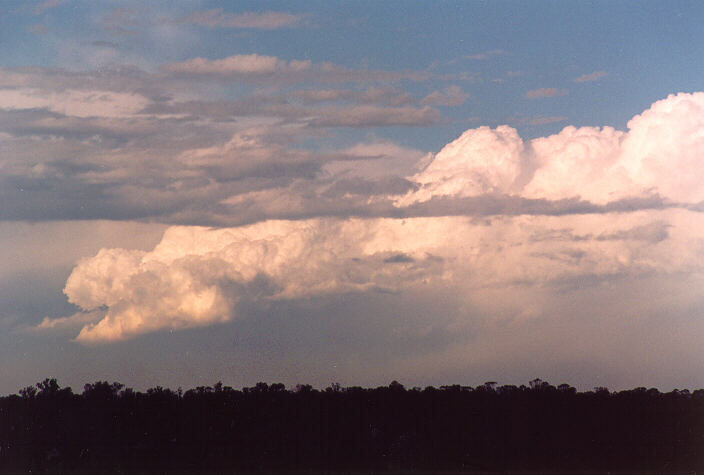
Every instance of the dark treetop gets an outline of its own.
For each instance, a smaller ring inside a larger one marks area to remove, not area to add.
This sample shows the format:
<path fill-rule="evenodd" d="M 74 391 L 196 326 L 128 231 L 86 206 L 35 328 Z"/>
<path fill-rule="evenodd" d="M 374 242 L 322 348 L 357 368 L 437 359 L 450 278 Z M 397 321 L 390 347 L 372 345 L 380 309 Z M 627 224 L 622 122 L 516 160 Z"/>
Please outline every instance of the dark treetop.
<path fill-rule="evenodd" d="M 259 383 L 253 387 L 237 390 L 219 383 L 212 387 L 199 387 L 185 392 L 156 387 L 142 394 L 117 383 L 99 382 L 87 384 L 80 395 L 58 385 L 53 378 L 0 399 L 0 472 L 12 469 L 145 469 L 152 470 L 201 468 L 214 469 L 461 469 L 492 470 L 499 469 L 704 470 L 704 390 L 675 390 L 668 393 L 642 388 L 610 393 L 605 387 L 582 393 L 565 384 L 556 387 L 536 379 L 527 386 L 498 386 L 493 382 L 474 388 L 459 385 L 408 389 L 396 382 L 379 388 L 341 387 L 336 383 L 321 391 L 304 384 L 288 391 L 282 384 Z"/>

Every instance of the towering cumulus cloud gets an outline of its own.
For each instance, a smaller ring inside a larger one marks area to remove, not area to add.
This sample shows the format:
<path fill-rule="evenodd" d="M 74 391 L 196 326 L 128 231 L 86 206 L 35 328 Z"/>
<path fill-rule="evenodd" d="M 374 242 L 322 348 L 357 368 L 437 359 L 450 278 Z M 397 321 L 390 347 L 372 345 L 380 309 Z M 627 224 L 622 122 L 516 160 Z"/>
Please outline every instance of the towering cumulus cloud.
<path fill-rule="evenodd" d="M 567 127 L 557 134 L 524 142 L 513 128 L 504 125 L 493 129 L 486 127 L 469 130 L 438 153 L 431 164 L 411 179 L 422 185 L 420 190 L 404 198 L 401 202 L 426 201 L 436 196 L 462 197 L 493 193 L 516 194 L 524 197 L 550 200 L 577 197 L 597 203 L 604 203 L 621 198 L 657 194 L 678 202 L 698 202 L 704 199 L 701 175 L 704 164 L 704 93 L 672 95 L 655 103 L 647 110 L 629 121 L 627 133 L 608 127 Z"/>
<path fill-rule="evenodd" d="M 298 298 L 352 292 L 384 291 L 403 292 L 419 287 L 456 288 L 461 298 L 470 301 L 481 288 L 527 288 L 539 295 L 570 282 L 593 282 L 642 275 L 700 275 L 704 270 L 704 218 L 701 213 L 704 189 L 704 93 L 672 95 L 630 120 L 627 131 L 592 127 L 567 127 L 557 134 L 525 141 L 510 126 L 472 129 L 442 149 L 425 168 L 407 179 L 417 186 L 405 195 L 387 196 L 399 212 L 436 199 L 451 200 L 489 195 L 497 199 L 558 201 L 571 198 L 594 204 L 588 213 L 473 216 L 428 216 L 412 218 L 319 218 L 269 221 L 233 228 L 171 227 L 160 242 L 151 252 L 107 248 L 77 264 L 66 284 L 65 294 L 86 312 L 71 318 L 82 327 L 76 339 L 84 343 L 118 340 L 153 331 L 208 325 L 239 318 L 239 302 Z M 657 205 L 645 209 L 609 208 L 609 202 L 657 197 Z M 93 322 L 85 324 L 87 312 L 95 316 Z M 534 311 L 540 313 L 540 298 Z"/>

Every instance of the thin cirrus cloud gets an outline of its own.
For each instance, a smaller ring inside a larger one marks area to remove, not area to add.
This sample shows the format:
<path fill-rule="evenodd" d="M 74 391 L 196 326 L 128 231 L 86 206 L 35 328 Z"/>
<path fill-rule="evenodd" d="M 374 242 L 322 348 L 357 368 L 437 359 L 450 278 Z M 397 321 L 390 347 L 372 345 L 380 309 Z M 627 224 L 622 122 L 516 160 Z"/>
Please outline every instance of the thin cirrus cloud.
<path fill-rule="evenodd" d="M 321 109 L 314 118 L 310 121 L 310 125 L 316 127 L 366 127 L 396 125 L 415 126 L 426 126 L 439 122 L 442 116 L 438 111 L 427 106 L 420 108 L 407 106 L 403 107 L 380 107 L 369 105 L 360 105 L 342 109 L 334 108 Z"/>
<path fill-rule="evenodd" d="M 540 116 L 532 117 L 518 116 L 516 117 L 511 117 L 507 119 L 507 123 L 518 125 L 525 125 L 536 126 L 552 124 L 566 121 L 568 117 L 560 116 Z"/>
<path fill-rule="evenodd" d="M 221 8 L 194 12 L 180 19 L 178 23 L 190 24 L 210 28 L 230 28 L 253 29 L 271 30 L 290 27 L 299 26 L 306 16 L 274 11 L 260 12 L 226 13 Z"/>
<path fill-rule="evenodd" d="M 33 15 L 41 15 L 50 10 L 66 2 L 64 0 L 46 0 L 38 3 L 33 9 Z"/>
<path fill-rule="evenodd" d="M 563 89 L 553 88 L 537 88 L 539 89 L 530 90 L 526 92 L 525 97 L 529 99 L 535 99 L 551 97 L 567 95 L 567 91 Z"/>
<path fill-rule="evenodd" d="M 48 33 L 49 30 L 45 25 L 41 24 L 34 24 L 26 26 L 26 29 L 28 32 L 39 35 L 43 35 L 47 33 Z"/>
<path fill-rule="evenodd" d="M 497 56 L 506 55 L 507 53 L 506 51 L 499 49 L 490 50 L 475 54 L 471 55 L 464 56 L 465 59 L 474 60 L 486 60 Z"/>
<path fill-rule="evenodd" d="M 311 60 L 299 61 L 294 60 L 288 61 L 282 60 L 277 57 L 253 54 L 248 55 L 235 55 L 223 59 L 211 60 L 199 57 L 178 63 L 168 63 L 161 68 L 167 72 L 194 75 L 257 75 L 277 73 L 299 73 L 311 68 Z"/>
<path fill-rule="evenodd" d="M 295 95 L 302 100 L 305 105 L 327 102 L 344 101 L 353 102 L 361 104 L 385 104 L 393 106 L 402 106 L 412 104 L 416 102 L 415 98 L 406 92 L 390 87 L 379 87 L 371 86 L 365 90 L 361 91 L 345 89 L 313 89 L 296 91 Z"/>
<path fill-rule="evenodd" d="M 594 72 L 582 75 L 574 79 L 574 82 L 580 83 L 585 82 L 591 82 L 596 81 L 608 75 L 603 71 L 594 71 Z"/>
<path fill-rule="evenodd" d="M 263 212 L 253 224 L 216 229 L 196 226 L 174 226 L 166 231 L 160 243 L 152 250 L 106 249 L 76 265 L 66 284 L 65 293 L 83 311 L 53 323 L 50 318 L 39 325 L 45 330 L 74 325 L 77 341 L 90 344 L 122 340 L 155 331 L 213 325 L 244 317 L 242 310 L 252 304 L 350 293 L 383 292 L 412 292 L 450 286 L 470 302 L 488 289 L 531 289 L 538 294 L 552 288 L 627 279 L 704 273 L 704 217 L 699 209 L 704 197 L 701 179 L 704 162 L 704 92 L 669 96 L 630 120 L 626 132 L 607 127 L 567 127 L 557 134 L 525 141 L 509 126 L 471 128 L 432 157 L 405 179 L 410 185 L 393 190 L 389 178 L 380 179 L 388 193 L 355 180 L 338 181 L 341 193 L 332 193 L 330 203 L 340 205 L 340 198 L 360 193 L 356 216 L 313 207 L 304 200 L 323 201 L 336 183 L 322 177 L 283 186 L 233 195 L 221 201 L 224 207 L 243 205 L 285 212 L 275 219 Z M 381 144 L 374 147 L 357 147 L 351 156 L 399 153 L 392 146 Z M 479 203 L 478 214 L 448 212 L 461 203 Z M 245 134 L 230 145 L 252 149 L 251 134 Z M 213 150 L 190 158 L 212 161 L 222 152 Z M 530 316 L 546 311 L 539 298 L 531 303 Z M 494 202 L 495 212 L 480 214 Z M 374 215 L 381 199 L 384 212 Z M 384 209 L 383 200 L 393 203 Z"/>
<path fill-rule="evenodd" d="M 283 82 L 301 82 L 305 80 L 316 82 L 390 82 L 405 79 L 419 82 L 427 80 L 430 76 L 428 72 L 416 71 L 391 71 L 364 69 L 353 69 L 327 62 L 314 64 L 309 60 L 286 60 L 273 56 L 253 54 L 235 55 L 220 59 L 210 59 L 199 57 L 180 62 L 167 63 L 161 66 L 161 70 L 169 75 L 193 78 L 208 78 L 225 80 L 234 78 L 259 80 L 267 78 Z"/>
<path fill-rule="evenodd" d="M 546 116 L 544 117 L 536 117 L 529 119 L 527 123 L 530 125 L 544 125 L 562 122 L 568 119 L 563 116 Z"/>

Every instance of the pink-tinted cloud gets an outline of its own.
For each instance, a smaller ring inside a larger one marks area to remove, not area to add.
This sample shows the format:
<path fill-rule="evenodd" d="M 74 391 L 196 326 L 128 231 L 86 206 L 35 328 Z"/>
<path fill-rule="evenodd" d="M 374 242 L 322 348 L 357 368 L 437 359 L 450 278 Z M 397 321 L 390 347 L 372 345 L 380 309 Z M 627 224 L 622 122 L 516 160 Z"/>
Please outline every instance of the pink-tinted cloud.
<path fill-rule="evenodd" d="M 327 62 L 314 64 L 309 60 L 285 60 L 272 56 L 249 54 L 247 55 L 236 55 L 220 59 L 210 59 L 199 57 L 180 62 L 167 63 L 161 66 L 162 71 L 173 76 L 186 76 L 190 78 L 208 78 L 225 80 L 230 79 L 245 79 L 260 80 L 265 78 L 280 82 L 301 82 L 305 80 L 313 82 L 387 82 L 405 79 L 416 81 L 425 81 L 430 77 L 430 73 L 414 71 L 392 71 L 361 69 L 353 69 Z"/>
<path fill-rule="evenodd" d="M 319 109 L 310 111 L 314 116 L 310 122 L 311 126 L 322 127 L 358 127 L 402 125 L 413 126 L 431 125 L 440 121 L 442 117 L 438 111 L 427 106 L 422 108 L 412 107 L 381 107 L 369 105 L 362 105 L 344 108 L 331 108 Z"/>
<path fill-rule="evenodd" d="M 85 312 L 63 319 L 42 321 L 37 330 L 47 330 L 74 325 L 81 326 L 77 341 L 92 344 L 121 340 L 164 329 L 173 330 L 224 323 L 242 316 L 238 304 L 244 300 L 292 300 L 347 293 L 378 292 L 409 292 L 450 287 L 469 302 L 476 302 L 488 287 L 504 298 L 486 304 L 492 319 L 505 319 L 497 309 L 509 305 L 509 319 L 530 319 L 541 314 L 548 303 L 534 298 L 529 311 L 509 295 L 516 287 L 544 296 L 545 290 L 575 279 L 608 279 L 618 275 L 645 276 L 656 273 L 697 272 L 704 270 L 704 259 L 693 244 L 704 241 L 704 218 L 698 213 L 678 210 L 651 214 L 548 217 L 520 216 L 479 223 L 460 217 L 397 219 L 314 219 L 302 221 L 271 221 L 233 228 L 171 227 L 153 250 L 145 252 L 106 248 L 76 265 L 64 288 L 69 300 Z"/>
<path fill-rule="evenodd" d="M 56 7 L 60 5 L 66 1 L 64 0 L 45 0 L 40 2 L 34 7 L 33 12 L 36 15 L 40 15 L 51 9 Z"/>
<path fill-rule="evenodd" d="M 583 82 L 591 82 L 596 81 L 608 75 L 603 71 L 595 71 L 588 74 L 584 74 L 574 79 L 574 82 L 580 83 Z"/>
<path fill-rule="evenodd" d="M 177 63 L 168 63 L 161 68 L 168 72 L 196 75 L 208 74 L 215 75 L 259 75 L 277 73 L 299 73 L 311 68 L 310 60 L 300 61 L 293 60 L 289 61 L 282 60 L 276 57 L 253 54 L 247 55 L 237 55 L 217 60 L 210 60 L 200 57 Z"/>
<path fill-rule="evenodd" d="M 647 110 L 631 119 L 626 132 L 609 127 L 566 127 L 557 134 L 524 141 L 513 127 L 501 126 L 494 129 L 483 127 L 468 130 L 460 137 L 443 148 L 423 172 L 411 178 L 423 186 L 413 194 L 413 200 L 426 201 L 437 196 L 476 196 L 485 193 L 500 193 L 517 194 L 533 199 L 544 198 L 556 200 L 577 197 L 601 204 L 630 196 L 659 195 L 674 202 L 697 203 L 704 201 L 704 189 L 700 172 L 704 164 L 701 158 L 704 154 L 704 92 L 691 94 L 681 93 L 656 102 Z"/>
<path fill-rule="evenodd" d="M 387 104 L 393 106 L 400 106 L 414 104 L 415 100 L 410 94 L 394 88 L 372 86 L 363 91 L 347 89 L 313 89 L 297 91 L 295 95 L 303 100 L 304 104 L 314 104 L 323 102 L 346 101 L 364 104 Z"/>
<path fill-rule="evenodd" d="M 443 91 L 435 91 L 426 96 L 421 102 L 422 104 L 427 105 L 458 106 L 464 104 L 469 95 L 462 91 L 460 87 L 454 85 L 446 87 Z"/>
<path fill-rule="evenodd" d="M 241 316 L 240 303 L 306 299 L 340 294 L 385 292 L 413 294 L 420 289 L 430 293 L 449 288 L 467 305 L 484 301 L 484 315 L 516 321 L 537 318 L 553 310 L 554 296 L 570 286 L 580 289 L 588 283 L 704 274 L 704 215 L 698 207 L 704 199 L 704 133 L 704 93 L 670 95 L 629 121 L 627 132 L 607 127 L 565 127 L 560 133 L 524 141 L 511 126 L 471 128 L 432 157 L 386 143 L 363 144 L 341 151 L 336 160 L 366 161 L 381 157 L 391 165 L 403 155 L 411 154 L 424 164 L 403 183 L 385 178 L 381 169 L 367 171 L 380 179 L 372 182 L 338 168 L 350 179 L 337 181 L 324 177 L 272 187 L 216 195 L 218 208 L 262 211 L 255 224 L 216 229 L 196 226 L 172 226 L 153 250 L 105 249 L 77 264 L 66 283 L 65 293 L 81 310 L 78 315 L 40 322 L 38 331 L 79 326 L 77 341 L 91 344 L 128 339 L 145 333 L 225 323 Z M 184 164 L 183 176 L 226 176 L 232 166 L 249 166 L 258 160 L 266 169 L 267 161 L 286 152 L 283 144 L 271 149 L 254 129 L 235 136 L 224 146 L 192 150 L 168 161 L 172 171 Z M 576 203 L 581 199 L 594 204 L 591 212 L 528 212 L 521 204 Z M 499 204 L 492 213 L 465 217 L 454 208 L 475 198 L 477 204 Z M 655 196 L 672 206 L 628 207 L 629 203 Z M 374 215 L 381 200 L 396 199 L 396 213 Z M 351 217 L 338 207 L 354 199 L 365 217 Z M 278 214 L 299 219 L 265 219 Z M 199 191 L 207 193 L 204 179 L 199 181 Z M 386 186 L 387 196 L 381 196 L 377 186 Z M 136 186 L 131 195 L 144 199 Z M 626 205 L 608 207 L 619 200 Z"/>

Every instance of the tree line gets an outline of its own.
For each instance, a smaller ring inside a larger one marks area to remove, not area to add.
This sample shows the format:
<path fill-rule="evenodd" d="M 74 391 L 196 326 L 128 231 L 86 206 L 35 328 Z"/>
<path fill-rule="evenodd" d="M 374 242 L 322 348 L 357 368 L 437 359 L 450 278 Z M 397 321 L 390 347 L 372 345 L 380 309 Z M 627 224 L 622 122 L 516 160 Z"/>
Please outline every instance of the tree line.
<path fill-rule="evenodd" d="M 156 386 L 143 393 L 106 380 L 85 385 L 81 395 L 59 385 L 55 379 L 48 379 L 0 399 L 0 471 L 15 469 L 190 469 L 351 469 L 582 470 L 704 470 L 704 389 L 665 392 L 643 388 L 613 392 L 603 388 L 580 392 L 565 383 L 556 387 L 538 379 L 526 386 L 498 385 L 492 382 L 476 387 L 458 385 L 407 389 L 397 382 L 377 388 L 343 387 L 336 383 L 320 391 L 307 384 L 288 389 L 282 384 L 261 383 L 239 390 L 219 383 L 183 391 Z"/>

